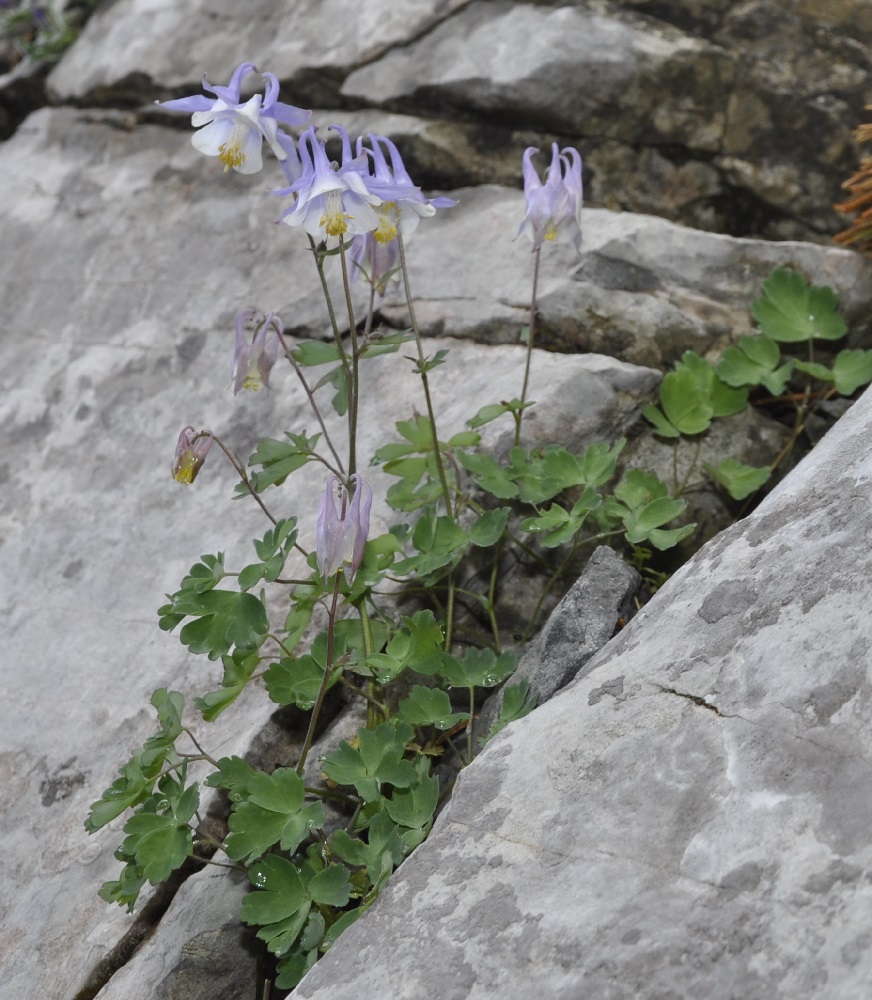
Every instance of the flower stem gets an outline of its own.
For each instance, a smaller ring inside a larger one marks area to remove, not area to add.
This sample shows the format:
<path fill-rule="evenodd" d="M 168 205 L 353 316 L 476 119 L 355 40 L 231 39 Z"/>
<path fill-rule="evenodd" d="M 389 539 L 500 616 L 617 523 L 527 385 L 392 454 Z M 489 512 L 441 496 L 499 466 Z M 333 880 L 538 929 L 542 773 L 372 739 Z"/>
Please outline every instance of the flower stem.
<path fill-rule="evenodd" d="M 538 288 L 541 253 L 541 247 L 537 246 L 534 250 L 534 262 L 533 285 L 531 301 L 524 375 L 520 400 L 522 405 L 517 414 L 514 444 L 517 448 L 520 442 L 521 428 L 525 404 L 527 397 L 535 332 L 535 328 L 538 300 Z"/>
<path fill-rule="evenodd" d="M 213 434 L 213 439 L 220 448 L 231 463 L 249 492 L 259 505 L 265 514 L 275 526 L 277 519 L 272 515 L 251 483 L 244 468 L 232 454 L 218 436 Z"/>
<path fill-rule="evenodd" d="M 315 400 L 314 395 L 304 375 L 300 366 L 292 354 L 289 346 L 283 335 L 279 332 L 278 336 L 286 357 L 297 375 L 307 396 L 312 410 L 318 422 L 327 445 L 336 463 L 336 469 L 330 468 L 342 478 L 346 477 L 343 463 L 331 440 L 319 408 Z"/>
<path fill-rule="evenodd" d="M 450 491 L 440 449 L 427 372 L 425 368 L 426 358 L 424 354 L 422 338 L 415 315 L 409 280 L 406 257 L 402 235 L 398 233 L 397 238 L 406 299 L 412 328 L 415 335 L 418 354 L 419 372 L 421 376 L 437 469 L 447 513 L 449 517 L 453 517 L 453 508 Z"/>
<path fill-rule="evenodd" d="M 328 611 L 327 643 L 325 673 L 314 705 L 312 709 L 309 725 L 300 758 L 297 765 L 296 773 L 302 776 L 305 763 L 313 742 L 317 723 L 329 683 L 333 667 L 334 645 L 335 621 L 341 581 L 341 570 L 335 574 L 334 586 L 331 605 Z"/>
<path fill-rule="evenodd" d="M 349 477 L 356 472 L 356 444 L 359 402 L 359 368 L 360 352 L 349 279 L 346 252 L 346 245 L 343 239 L 340 235 L 340 256 L 343 281 L 352 347 L 351 366 L 351 379 L 348 387 L 349 405 Z"/>

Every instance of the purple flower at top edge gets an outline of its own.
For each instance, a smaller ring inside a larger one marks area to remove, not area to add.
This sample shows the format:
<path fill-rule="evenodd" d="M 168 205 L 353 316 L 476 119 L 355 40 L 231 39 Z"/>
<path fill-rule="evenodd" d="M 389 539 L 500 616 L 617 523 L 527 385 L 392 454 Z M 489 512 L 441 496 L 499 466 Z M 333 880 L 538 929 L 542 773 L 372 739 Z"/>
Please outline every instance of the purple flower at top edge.
<path fill-rule="evenodd" d="M 193 427 L 187 426 L 180 432 L 173 461 L 171 467 L 172 476 L 177 481 L 186 485 L 192 484 L 205 460 L 213 439 L 212 433 L 207 431 L 195 435 Z"/>
<path fill-rule="evenodd" d="M 568 146 L 560 151 L 557 143 L 552 143 L 552 161 L 547 170 L 544 184 L 532 163 L 532 157 L 540 151 L 535 147 L 528 147 L 523 156 L 524 191 L 526 198 L 526 213 L 518 234 L 525 231 L 537 249 L 547 240 L 571 242 L 580 253 L 582 236 L 581 219 L 583 200 L 582 177 L 582 160 L 577 150 Z"/>
<path fill-rule="evenodd" d="M 236 320 L 236 332 L 232 368 L 232 383 L 235 396 L 243 388 L 256 391 L 263 386 L 269 387 L 269 375 L 278 355 L 281 334 L 283 329 L 280 319 L 271 312 L 256 325 L 249 341 L 246 326 L 258 315 L 254 308 L 246 308 L 239 313 Z"/>
<path fill-rule="evenodd" d="M 324 579 L 328 581 L 340 568 L 344 570 L 351 583 L 362 561 L 364 548 L 369 531 L 372 490 L 359 474 L 355 473 L 350 477 L 349 484 L 355 488 L 349 499 L 349 491 L 336 476 L 329 476 L 319 509 L 316 525 L 316 555 L 319 571 Z M 336 506 L 338 492 L 340 511 Z"/>
<path fill-rule="evenodd" d="M 290 156 L 285 144 L 279 137 L 278 122 L 299 126 L 309 120 L 311 112 L 278 101 L 279 83 L 273 73 L 263 73 L 266 88 L 264 94 L 256 94 L 245 102 L 241 102 L 241 81 L 256 69 L 252 63 L 243 63 L 235 70 L 228 86 L 213 86 L 203 77 L 203 89 L 216 96 L 199 95 L 156 103 L 167 110 L 191 113 L 191 123 L 198 130 L 192 138 L 192 145 L 207 156 L 218 156 L 226 170 L 233 169 L 241 173 L 253 173 L 262 169 L 262 143 L 265 138 L 279 161 L 285 161 Z"/>

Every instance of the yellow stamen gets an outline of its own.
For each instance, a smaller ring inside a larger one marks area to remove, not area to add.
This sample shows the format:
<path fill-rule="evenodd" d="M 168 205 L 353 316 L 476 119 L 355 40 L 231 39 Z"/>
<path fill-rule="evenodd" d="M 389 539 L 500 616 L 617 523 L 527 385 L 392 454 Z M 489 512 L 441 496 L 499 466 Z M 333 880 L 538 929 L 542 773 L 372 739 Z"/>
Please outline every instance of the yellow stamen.
<path fill-rule="evenodd" d="M 224 173 L 233 168 L 238 168 L 245 162 L 245 156 L 242 147 L 250 128 L 244 122 L 236 122 L 227 142 L 222 144 L 218 147 L 219 158 L 224 165 Z"/>
<path fill-rule="evenodd" d="M 376 211 L 379 218 L 379 223 L 373 234 L 375 240 L 386 245 L 396 238 L 397 234 L 397 228 L 395 222 L 397 215 L 396 206 L 396 202 L 387 202 L 378 207 Z"/>
<path fill-rule="evenodd" d="M 325 211 L 319 221 L 319 225 L 324 227 L 327 235 L 333 237 L 341 237 L 347 232 L 349 215 L 341 210 L 343 209 L 341 194 L 340 190 L 331 190 L 326 194 Z"/>

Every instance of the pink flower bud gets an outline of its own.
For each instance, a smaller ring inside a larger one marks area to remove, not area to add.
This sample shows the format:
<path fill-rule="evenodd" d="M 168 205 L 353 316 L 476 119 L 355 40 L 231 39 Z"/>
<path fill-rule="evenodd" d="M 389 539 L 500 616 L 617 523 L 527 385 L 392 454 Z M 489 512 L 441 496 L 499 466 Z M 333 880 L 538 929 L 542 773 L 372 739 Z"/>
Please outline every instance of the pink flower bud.
<path fill-rule="evenodd" d="M 178 482 L 189 485 L 193 482 L 205 460 L 213 439 L 212 432 L 206 431 L 195 434 L 192 426 L 186 426 L 180 433 L 171 469 L 173 477 Z"/>

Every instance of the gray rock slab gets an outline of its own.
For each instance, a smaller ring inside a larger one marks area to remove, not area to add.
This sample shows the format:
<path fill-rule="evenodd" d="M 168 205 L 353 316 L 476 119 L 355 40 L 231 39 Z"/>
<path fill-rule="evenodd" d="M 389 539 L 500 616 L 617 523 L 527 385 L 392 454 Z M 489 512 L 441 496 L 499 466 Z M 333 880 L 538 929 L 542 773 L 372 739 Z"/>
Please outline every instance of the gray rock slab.
<path fill-rule="evenodd" d="M 624 631 L 589 661 L 580 678 L 536 712 L 505 729 L 463 774 L 432 835 L 400 871 L 366 917 L 348 931 L 294 992 L 306 1000 L 433 995 L 449 998 L 593 997 L 626 1000 L 700 996 L 752 1000 L 865 1000 L 872 989 L 872 893 L 867 873 L 872 862 L 872 590 L 869 585 L 872 394 L 867 393 L 796 470 L 748 517 L 717 537 L 671 579 Z"/>
<path fill-rule="evenodd" d="M 686 350 L 718 351 L 754 328 L 749 306 L 760 296 L 763 282 L 777 266 L 794 268 L 815 284 L 833 286 L 859 347 L 864 343 L 872 310 L 872 273 L 864 259 L 854 252 L 802 242 L 747 240 L 687 228 L 657 217 L 586 208 L 584 215 L 584 238 L 580 259 L 572 247 L 557 244 L 543 247 L 536 343 L 559 351 L 595 351 L 638 364 L 666 368 Z M 493 185 L 454 192 L 460 205 L 435 217 L 417 230 L 408 250 L 419 324 L 433 334 L 467 337 L 488 342 L 517 342 L 521 327 L 529 322 L 529 298 L 532 286 L 532 260 L 528 243 L 512 241 L 523 213 L 523 194 Z M 409 313 L 397 290 L 389 290 L 380 312 L 394 324 L 406 325 Z M 446 258 L 445 245 L 456 247 L 458 252 Z"/>
<path fill-rule="evenodd" d="M 730 89 L 735 69 L 726 52 L 697 39 L 651 21 L 635 23 L 631 16 L 569 6 L 543 7 L 530 4 L 478 0 L 410 46 L 388 52 L 378 60 L 353 72 L 342 86 L 343 95 L 369 104 L 393 107 L 417 97 L 420 101 L 481 114 L 491 113 L 495 107 L 514 116 L 518 125 L 554 128 L 568 134 L 590 133 L 628 141 L 644 132 L 698 150 L 717 151 L 724 129 L 724 96 Z M 695 72 L 693 106 L 662 99 L 674 76 L 691 71 Z"/>
<path fill-rule="evenodd" d="M 213 83 L 224 84 L 237 65 L 249 61 L 302 89 L 310 101 L 334 96 L 339 81 L 348 69 L 377 57 L 395 44 L 404 44 L 464 5 L 470 0 L 400 0 L 362 4 L 352 0 L 303 0 L 279 6 L 266 0 L 256 0 L 243 6 L 225 0 L 181 5 L 170 0 L 120 0 L 96 11 L 82 34 L 49 77 L 49 88 L 59 101 L 99 104 L 109 95 L 141 102 L 149 81 L 172 92 L 197 91 L 204 70 Z M 290 94 L 285 101 L 298 103 Z"/>
<path fill-rule="evenodd" d="M 591 657 L 612 638 L 621 618 L 630 619 L 633 601 L 641 580 L 638 572 L 628 565 L 608 546 L 603 545 L 594 550 L 581 575 L 559 602 L 537 636 L 525 648 L 509 684 L 527 681 L 531 697 L 535 696 L 537 706 L 543 704 L 575 677 Z M 503 702 L 504 688 L 486 699 L 476 723 L 478 733 L 485 736 L 498 717 Z"/>
<path fill-rule="evenodd" d="M 211 427 L 245 460 L 260 437 L 314 426 L 290 372 L 275 371 L 273 392 L 232 396 L 228 387 L 234 313 L 249 302 L 280 310 L 287 324 L 324 332 L 317 303 L 317 279 L 307 253 L 279 226 L 263 178 L 241 185 L 194 152 L 185 133 L 152 125 L 136 128 L 126 115 L 56 109 L 36 112 L 0 150 L 0 211 L 10 252 L 0 258 L 0 290 L 7 320 L 0 338 L 0 556 L 0 603 L 5 615 L 0 650 L 5 688 L 0 713 L 0 837 L 4 843 L 0 899 L 0 954 L 5 955 L 0 997 L 71 997 L 131 927 L 131 917 L 97 899 L 96 888 L 119 871 L 113 857 L 123 820 L 89 838 L 81 826 L 89 806 L 111 782 L 125 759 L 155 728 L 148 698 L 160 685 L 198 696 L 220 681 L 218 669 L 158 630 L 156 610 L 202 553 L 224 551 L 237 567 L 250 559 L 250 541 L 268 526 L 254 503 L 230 502 L 234 476 L 214 448 L 197 482 L 188 490 L 171 481 L 169 468 L 178 432 L 187 423 Z M 540 403 L 527 422 L 530 440 L 590 441 L 624 425 L 660 378 L 657 372 L 595 355 L 570 358 L 536 351 L 530 391 Z M 525 351 L 518 345 L 492 348 L 456 341 L 432 343 L 450 349 L 446 364 L 431 376 L 437 413 L 452 433 L 485 402 L 518 395 Z M 363 402 L 361 453 L 366 457 L 392 437 L 393 422 L 421 407 L 416 377 L 400 355 L 371 361 L 371 394 Z M 190 721 L 216 754 L 244 753 L 267 723 L 272 706 L 254 689 L 212 727 Z M 323 477 L 308 470 L 273 501 L 279 514 L 299 514 L 304 538 L 311 544 Z M 377 505 L 373 530 L 384 529 L 393 516 Z M 375 490 L 384 492 L 388 478 L 370 469 Z"/>

